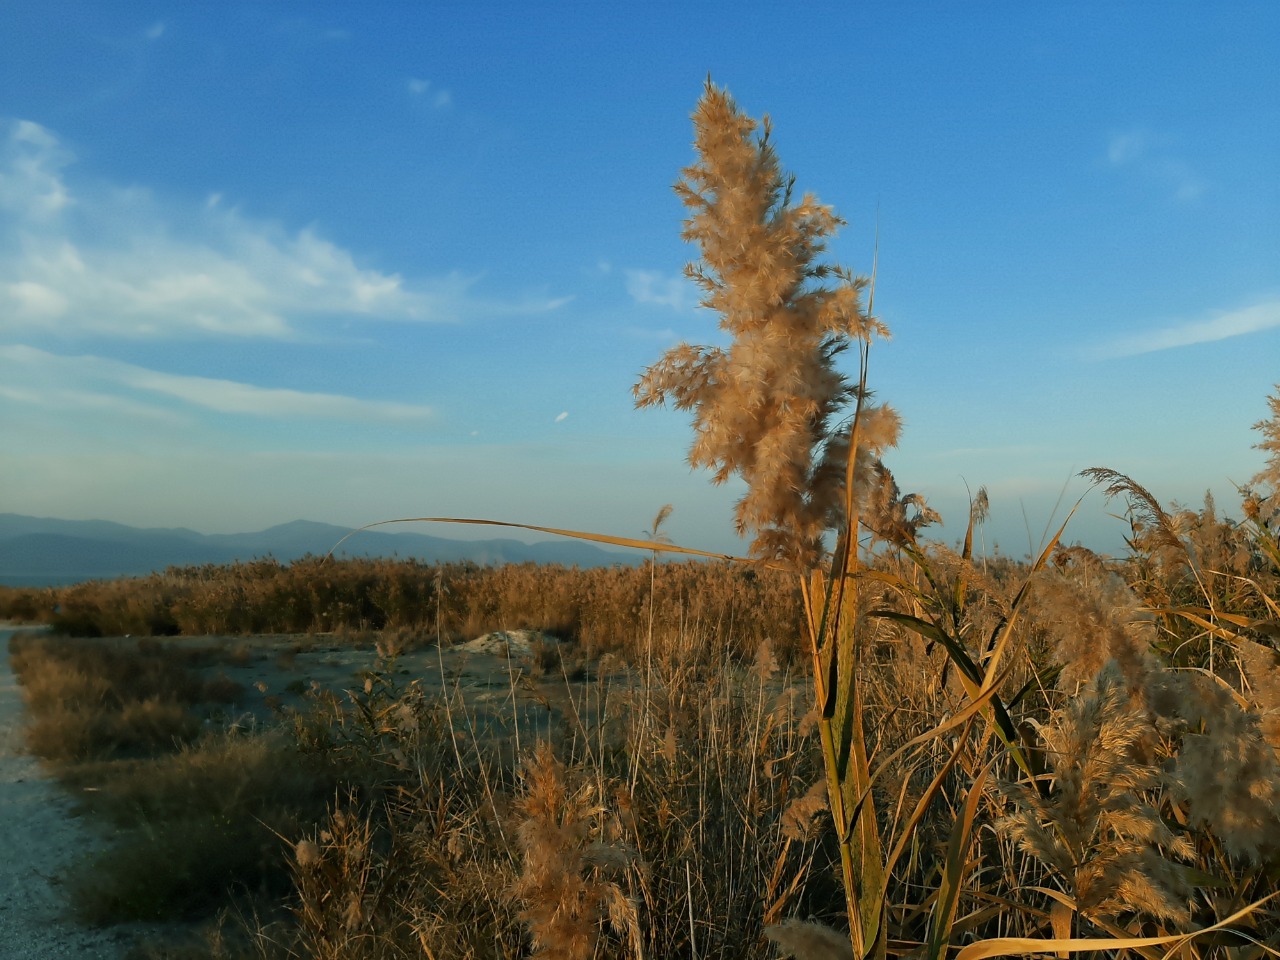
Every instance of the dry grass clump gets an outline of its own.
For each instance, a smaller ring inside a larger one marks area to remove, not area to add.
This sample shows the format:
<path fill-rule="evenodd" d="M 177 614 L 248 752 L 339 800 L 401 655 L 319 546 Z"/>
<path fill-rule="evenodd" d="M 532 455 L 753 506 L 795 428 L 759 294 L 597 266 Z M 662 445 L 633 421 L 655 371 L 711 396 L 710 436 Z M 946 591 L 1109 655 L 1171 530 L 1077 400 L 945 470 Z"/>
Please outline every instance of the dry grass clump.
<path fill-rule="evenodd" d="M 768 676 L 768 659 L 753 671 L 724 667 L 700 680 L 677 677 L 675 682 L 624 694 L 627 710 L 626 749 L 618 759 L 629 765 L 613 774 L 626 780 L 612 792 L 624 829 L 620 839 L 636 850 L 643 873 L 637 884 L 648 957 L 759 949 L 764 928 L 795 909 L 829 917 L 839 899 L 831 869 L 836 854 L 828 832 L 812 829 L 813 799 L 810 786 L 821 778 L 813 745 L 815 732 L 803 694 L 781 678 Z"/>
<path fill-rule="evenodd" d="M 298 899 L 296 910 L 306 956 L 322 960 L 387 956 L 392 942 L 388 936 L 388 901 L 394 889 L 395 871 L 386 856 L 374 848 L 374 823 L 360 814 L 358 806 L 350 800 L 332 807 L 326 822 L 313 839 L 299 840 L 294 849 L 294 870 Z"/>
<path fill-rule="evenodd" d="M 1214 654 L 1218 641 L 1229 642 L 1256 629 L 1266 636 L 1280 636 L 1273 624 L 1280 623 L 1280 609 L 1274 600 L 1280 593 L 1280 544 L 1277 540 L 1276 495 L 1244 489 L 1245 521 L 1239 522 L 1220 516 L 1210 495 L 1199 512 L 1175 506 L 1166 512 L 1151 493 L 1132 479 L 1113 470 L 1091 469 L 1084 474 L 1102 486 L 1107 497 L 1124 497 L 1130 525 L 1129 554 L 1112 565 L 1155 617 L 1161 634 L 1153 646 L 1174 664 L 1215 670 L 1220 664 Z"/>
<path fill-rule="evenodd" d="M 125 761 L 99 762 L 64 771 L 63 778 L 77 792 L 81 807 L 112 827 L 106 847 L 68 868 L 63 881 L 77 915 L 96 924 L 136 920 L 167 920 L 210 917 L 229 904 L 245 900 L 268 906 L 291 888 L 282 836 L 294 836 L 322 817 L 341 774 L 323 763 L 301 755 L 278 736 L 209 735 L 174 754 Z"/>
<path fill-rule="evenodd" d="M 137 755 L 176 747 L 191 740 L 200 732 L 200 720 L 189 708 L 197 704 L 225 704 L 237 700 L 241 690 L 223 676 L 204 680 L 182 660 L 205 655 L 197 650 L 171 655 L 145 641 L 97 642 L 28 634 L 15 636 L 10 643 L 11 664 L 21 681 L 29 712 L 27 738 L 30 749 L 45 759 L 63 761 L 118 755 Z"/>
<path fill-rule="evenodd" d="M 514 781 L 501 765 L 502 750 L 467 733 L 475 730 L 458 696 L 428 702 L 417 683 L 402 684 L 390 674 L 373 673 L 364 687 L 343 698 L 318 690 L 313 692 L 309 709 L 286 727 L 299 750 L 334 773 L 340 785 L 330 796 L 329 811 L 316 826 L 287 834 L 292 892 L 280 902 L 291 914 L 290 923 L 257 926 L 251 939 L 262 945 L 269 938 L 276 946 L 263 957 L 401 957 L 425 955 L 446 958 L 485 955 L 515 956 L 520 938 L 519 925 L 504 893 L 514 874 L 514 860 L 501 820 Z M 451 728 L 445 719 L 452 713 L 458 726 Z"/>
<path fill-rule="evenodd" d="M 1063 665 L 1056 683 L 1070 699 L 1039 731 L 1038 743 L 1049 757 L 1052 790 L 1047 794 L 1024 782 L 1012 794 L 1019 811 L 1000 822 L 1024 848 L 1053 869 L 1073 911 L 1092 918 L 1114 934 L 1126 909 L 1186 929 L 1205 928 L 1265 893 L 1280 864 L 1280 759 L 1266 734 L 1274 705 L 1274 653 L 1233 633 L 1243 619 L 1206 592 L 1199 603 L 1151 609 L 1136 600 L 1137 590 L 1176 596 L 1193 564 L 1194 546 L 1183 544 L 1189 556 L 1181 565 L 1171 560 L 1174 539 L 1163 543 L 1165 581 L 1151 582 L 1156 567 L 1127 559 L 1113 570 L 1143 576 L 1130 588 L 1102 563 L 1076 550 L 1062 571 L 1042 579 L 1036 611 L 1051 657 Z M 1187 646 L 1210 635 L 1219 641 L 1216 670 L 1178 668 Z M 1110 805 L 1122 804 L 1124 836 L 1111 824 Z M 1227 877 L 1228 896 L 1214 893 L 1217 878 Z M 1200 631 L 1187 637 L 1182 624 L 1191 623 Z"/>
<path fill-rule="evenodd" d="M 205 727 L 202 708 L 222 706 L 240 693 L 225 677 L 200 675 L 192 665 L 211 662 L 215 653 L 143 641 L 78 640 L 28 633 L 11 639 L 10 656 L 28 707 L 27 748 L 55 764 L 56 773 L 72 791 L 80 807 L 111 828 L 106 844 L 71 865 L 62 880 L 76 914 L 89 923 L 168 919 L 213 913 L 233 896 L 280 896 L 289 879 L 276 834 L 292 834 L 322 814 L 337 777 L 323 762 L 305 758 L 279 737 L 245 737 Z"/>
<path fill-rule="evenodd" d="M 1043 794 L 1035 784 L 1020 783 L 1005 788 L 1016 809 L 996 825 L 1055 874 L 1070 910 L 1082 917 L 1116 919 L 1122 914 L 1139 913 L 1181 924 L 1187 923 L 1189 890 L 1169 856 L 1189 860 L 1193 851 L 1186 837 L 1168 828 L 1155 805 L 1162 777 L 1144 745 L 1152 730 L 1141 704 L 1133 705 L 1121 668 L 1112 660 L 1095 676 L 1084 693 L 1068 703 L 1041 732 L 1050 773 L 1049 790 Z"/>
<path fill-rule="evenodd" d="M 588 960 L 598 953 L 605 919 L 615 935 L 629 939 L 635 957 L 643 956 L 637 902 L 625 894 L 617 881 L 635 861 L 635 854 L 609 835 L 623 832 L 619 823 L 610 830 L 605 815 L 608 809 L 599 803 L 597 783 L 578 772 L 577 783 L 569 783 L 566 768 L 556 759 L 549 743 L 540 743 L 523 770 L 523 788 L 516 804 L 517 836 L 524 862 L 522 871 L 511 888 L 511 894 L 526 905 L 519 916 L 528 929 L 533 948 L 532 956 L 544 960 Z"/>
<path fill-rule="evenodd" d="M 30 624 L 46 622 L 53 615 L 57 605 L 57 601 L 52 590 L 45 588 L 29 588 L 0 585 L 0 619 Z"/>

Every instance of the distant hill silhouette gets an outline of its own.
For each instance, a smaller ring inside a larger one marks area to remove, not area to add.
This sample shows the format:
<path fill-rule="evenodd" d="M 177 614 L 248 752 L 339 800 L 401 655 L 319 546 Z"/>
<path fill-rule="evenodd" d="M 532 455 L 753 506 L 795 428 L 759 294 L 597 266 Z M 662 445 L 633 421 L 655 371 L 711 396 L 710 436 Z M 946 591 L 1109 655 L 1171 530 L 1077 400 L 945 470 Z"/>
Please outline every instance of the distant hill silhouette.
<path fill-rule="evenodd" d="M 285 563 L 305 556 L 327 554 L 351 530 L 330 524 L 299 520 L 251 533 L 206 535 L 185 528 L 143 529 L 105 521 L 72 521 L 0 513 L 0 584 L 35 586 L 148 574 L 172 566 L 223 564 L 270 556 Z M 528 544 L 512 539 L 465 541 L 408 532 L 364 531 L 349 538 L 336 554 L 345 557 L 396 557 L 433 562 L 471 561 L 483 565 L 530 562 L 592 567 L 641 562 L 643 555 L 611 551 L 569 539 Z"/>

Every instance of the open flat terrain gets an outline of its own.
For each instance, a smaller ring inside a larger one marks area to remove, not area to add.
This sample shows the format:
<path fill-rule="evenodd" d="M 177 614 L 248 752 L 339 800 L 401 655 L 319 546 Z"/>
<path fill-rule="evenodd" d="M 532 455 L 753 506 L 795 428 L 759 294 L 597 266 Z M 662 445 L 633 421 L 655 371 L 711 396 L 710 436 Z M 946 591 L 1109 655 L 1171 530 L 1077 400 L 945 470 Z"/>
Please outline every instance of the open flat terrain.
<path fill-rule="evenodd" d="M 164 641 L 186 650 L 208 650 L 208 654 L 191 662 L 207 679 L 224 677 L 242 690 L 236 703 L 207 721 L 231 725 L 268 724 L 285 712 L 303 709 L 309 695 L 324 690 L 344 698 L 347 691 L 360 692 L 372 673 L 382 672 L 398 685 L 417 684 L 431 700 L 455 693 L 468 710 L 454 722 L 460 733 L 473 729 L 482 737 L 518 736 L 528 741 L 554 735 L 576 711 L 582 720 L 596 717 L 601 680 L 626 682 L 624 666 L 611 658 L 589 662 L 577 657 L 572 647 L 527 631 L 497 632 L 443 649 L 428 643 L 396 651 L 394 642 L 368 637 L 270 635 L 246 637 L 213 637 Z"/>

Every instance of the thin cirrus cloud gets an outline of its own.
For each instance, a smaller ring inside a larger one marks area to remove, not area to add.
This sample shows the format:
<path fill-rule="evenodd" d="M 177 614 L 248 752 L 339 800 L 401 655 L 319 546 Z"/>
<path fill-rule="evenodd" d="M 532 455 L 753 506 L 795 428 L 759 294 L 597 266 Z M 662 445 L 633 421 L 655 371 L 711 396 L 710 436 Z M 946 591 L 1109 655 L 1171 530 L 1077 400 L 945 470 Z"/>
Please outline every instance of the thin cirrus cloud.
<path fill-rule="evenodd" d="M 263 387 L 231 380 L 171 374 L 97 356 L 64 356 L 26 346 L 0 346 L 0 358 L 8 373 L 8 384 L 0 394 L 15 402 L 55 409 L 77 408 L 143 412 L 167 418 L 173 416 L 172 401 L 217 413 L 276 419 L 312 419 L 394 423 L 426 422 L 434 416 L 427 406 L 361 399 L 343 395 Z"/>
<path fill-rule="evenodd" d="M 699 307 L 699 298 L 693 284 L 682 275 L 668 275 L 652 271 L 637 269 L 626 269 L 624 273 L 627 292 L 635 302 L 642 304 L 653 304 L 680 312 L 689 312 Z"/>
<path fill-rule="evenodd" d="M 407 80 L 407 89 L 413 97 L 426 99 L 435 109 L 444 109 L 452 104 L 452 96 L 449 90 L 434 87 L 430 80 L 412 77 Z"/>
<path fill-rule="evenodd" d="M 484 302 L 472 292 L 478 278 L 453 273 L 410 284 L 401 275 L 360 266 L 351 253 L 308 228 L 292 233 L 276 224 L 248 218 L 213 194 L 204 202 L 163 209 L 147 190 L 73 181 L 67 175 L 76 159 L 51 130 L 29 121 L 17 121 L 0 135 L 0 332 L 82 333 L 138 339 L 175 337 L 294 338 L 307 318 L 326 317 L 407 321 L 453 321 L 478 312 L 540 312 L 557 308 L 564 299 L 524 300 L 518 303 Z"/>
<path fill-rule="evenodd" d="M 1093 359 L 1112 359 L 1140 355 L 1174 348 L 1218 341 L 1280 327 L 1280 298 L 1261 302 L 1244 308 L 1221 313 L 1209 319 L 1177 323 L 1146 332 L 1120 337 L 1098 345 L 1091 353 Z"/>
<path fill-rule="evenodd" d="M 1187 162 L 1164 151 L 1160 147 L 1158 138 L 1145 129 L 1134 129 L 1111 135 L 1107 149 L 1107 159 L 1112 167 L 1134 169 L 1143 177 L 1162 184 L 1171 191 L 1176 199 L 1186 202 L 1198 199 L 1205 191 L 1206 185 Z"/>
<path fill-rule="evenodd" d="M 170 409 L 92 390 L 83 390 L 63 385 L 51 386 L 43 385 L 37 388 L 0 383 L 0 398 L 13 404 L 34 407 L 53 414 L 73 414 L 80 416 L 97 412 L 126 419 L 135 423 L 150 421 L 167 423 L 174 426 L 185 425 L 186 419 Z M 1 357 L 4 348 L 0 348 Z"/>
<path fill-rule="evenodd" d="M 21 120 L 12 124 L 0 152 L 0 209 L 17 222 L 28 226 L 41 224 L 56 216 L 72 202 L 61 176 L 61 169 L 71 162 L 70 155 L 50 131 L 36 123 Z"/>

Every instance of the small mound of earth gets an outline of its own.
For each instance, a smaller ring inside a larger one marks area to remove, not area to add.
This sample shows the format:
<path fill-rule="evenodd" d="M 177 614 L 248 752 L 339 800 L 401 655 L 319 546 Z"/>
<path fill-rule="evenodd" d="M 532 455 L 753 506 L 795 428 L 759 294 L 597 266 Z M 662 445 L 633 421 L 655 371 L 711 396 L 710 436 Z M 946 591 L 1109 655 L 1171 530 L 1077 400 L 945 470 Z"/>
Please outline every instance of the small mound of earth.
<path fill-rule="evenodd" d="M 492 632 L 462 644 L 457 648 L 468 652 L 510 657 L 532 658 L 535 646 L 551 647 L 559 645 L 561 641 L 554 637 L 537 631 L 521 629 L 517 630 Z"/>

